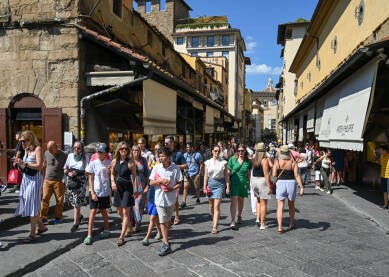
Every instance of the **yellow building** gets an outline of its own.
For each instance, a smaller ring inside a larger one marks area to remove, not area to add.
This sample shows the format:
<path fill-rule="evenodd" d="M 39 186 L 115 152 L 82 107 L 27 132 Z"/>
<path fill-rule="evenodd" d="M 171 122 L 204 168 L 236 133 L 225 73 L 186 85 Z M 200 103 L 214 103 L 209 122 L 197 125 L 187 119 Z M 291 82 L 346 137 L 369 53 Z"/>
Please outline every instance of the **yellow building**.
<path fill-rule="evenodd" d="M 287 141 L 296 141 L 300 143 L 307 141 L 317 141 L 321 147 L 359 152 L 364 151 L 368 142 L 381 143 L 387 143 L 389 131 L 389 103 L 387 99 L 387 89 L 389 82 L 389 0 L 365 0 L 333 1 L 319 0 L 305 35 L 290 67 L 289 71 L 296 74 L 296 107 L 285 116 L 283 122 L 287 127 Z M 365 151 L 362 155 L 364 163 L 357 163 L 367 168 L 371 165 L 366 162 Z M 364 176 L 359 176 L 362 181 Z"/>

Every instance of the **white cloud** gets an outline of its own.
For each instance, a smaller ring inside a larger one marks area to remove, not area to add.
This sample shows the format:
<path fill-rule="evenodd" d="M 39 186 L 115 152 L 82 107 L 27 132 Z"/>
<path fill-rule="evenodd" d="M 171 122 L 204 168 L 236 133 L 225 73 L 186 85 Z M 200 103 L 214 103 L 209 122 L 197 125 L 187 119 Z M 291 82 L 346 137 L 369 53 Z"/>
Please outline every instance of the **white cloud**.
<path fill-rule="evenodd" d="M 248 36 L 247 39 L 248 40 L 253 40 L 253 37 L 252 36 Z"/>
<path fill-rule="evenodd" d="M 256 52 L 253 50 L 256 48 L 257 44 L 257 42 L 253 41 L 249 41 L 251 42 L 246 43 L 246 53 L 248 54 Z"/>
<path fill-rule="evenodd" d="M 249 66 L 247 66 L 246 71 L 248 74 L 255 75 L 277 75 L 281 74 L 282 70 L 282 67 L 272 67 L 268 65 L 264 64 L 253 64 Z"/>

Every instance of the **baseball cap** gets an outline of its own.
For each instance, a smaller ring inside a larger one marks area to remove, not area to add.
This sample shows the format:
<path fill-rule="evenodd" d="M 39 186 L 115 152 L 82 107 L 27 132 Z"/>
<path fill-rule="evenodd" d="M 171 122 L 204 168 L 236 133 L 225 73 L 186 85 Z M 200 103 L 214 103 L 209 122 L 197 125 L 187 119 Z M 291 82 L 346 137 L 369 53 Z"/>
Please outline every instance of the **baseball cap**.
<path fill-rule="evenodd" d="M 96 151 L 99 152 L 108 152 L 108 149 L 107 144 L 103 143 L 101 143 L 97 146 Z"/>
<path fill-rule="evenodd" d="M 289 149 L 294 149 L 295 147 L 293 143 L 292 143 L 288 145 Z"/>

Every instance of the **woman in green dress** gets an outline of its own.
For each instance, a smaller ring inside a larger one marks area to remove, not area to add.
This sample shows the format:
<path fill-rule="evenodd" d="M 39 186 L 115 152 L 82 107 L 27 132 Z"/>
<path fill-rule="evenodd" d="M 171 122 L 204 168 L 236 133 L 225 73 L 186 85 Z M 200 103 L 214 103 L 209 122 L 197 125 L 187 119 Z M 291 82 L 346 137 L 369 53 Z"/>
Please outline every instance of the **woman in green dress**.
<path fill-rule="evenodd" d="M 230 190 L 231 205 L 230 203 L 231 221 L 231 229 L 235 230 L 236 228 L 235 218 L 237 209 L 238 209 L 238 217 L 237 224 L 242 223 L 242 218 L 241 216 L 244 204 L 244 198 L 248 198 L 248 194 L 252 164 L 248 157 L 245 145 L 239 145 L 238 149 L 234 156 L 231 157 L 228 163 L 228 167 L 230 176 L 230 181 L 231 185 Z"/>

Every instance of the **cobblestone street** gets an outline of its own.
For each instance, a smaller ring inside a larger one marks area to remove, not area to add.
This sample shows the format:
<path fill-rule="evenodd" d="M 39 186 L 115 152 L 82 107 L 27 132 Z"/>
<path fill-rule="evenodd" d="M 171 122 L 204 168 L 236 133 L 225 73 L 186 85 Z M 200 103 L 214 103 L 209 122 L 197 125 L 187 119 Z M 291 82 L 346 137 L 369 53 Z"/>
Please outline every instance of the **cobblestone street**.
<path fill-rule="evenodd" d="M 296 198 L 296 229 L 281 235 L 277 234 L 276 224 L 275 199 L 270 200 L 268 221 L 270 228 L 261 232 L 255 224 L 255 216 L 250 212 L 249 201 L 246 201 L 243 217 L 244 221 L 237 232 L 229 229 L 229 201 L 223 201 L 220 231 L 217 235 L 211 235 L 211 224 L 208 205 L 203 198 L 201 205 L 195 207 L 193 198 L 189 207 L 182 211 L 181 224 L 172 228 L 171 237 L 173 253 L 165 257 L 158 257 L 161 242 L 153 242 L 148 248 L 140 244 L 144 232 L 127 239 L 125 246 L 118 248 L 115 243 L 119 235 L 119 226 L 115 226 L 110 239 L 95 241 L 92 246 L 80 245 L 53 260 L 26 276 L 205 276 L 370 276 L 386 276 L 389 271 L 389 239 L 383 230 L 373 222 L 350 209 L 335 197 L 313 190 L 312 186 L 308 186 L 305 196 Z M 342 189 L 342 187 L 335 187 L 335 194 Z M 39 247 L 39 243 L 32 246 L 25 247 Z M 289 220 L 285 220 L 284 225 L 287 226 Z M 144 222 L 148 222 L 148 218 L 144 217 Z"/>

